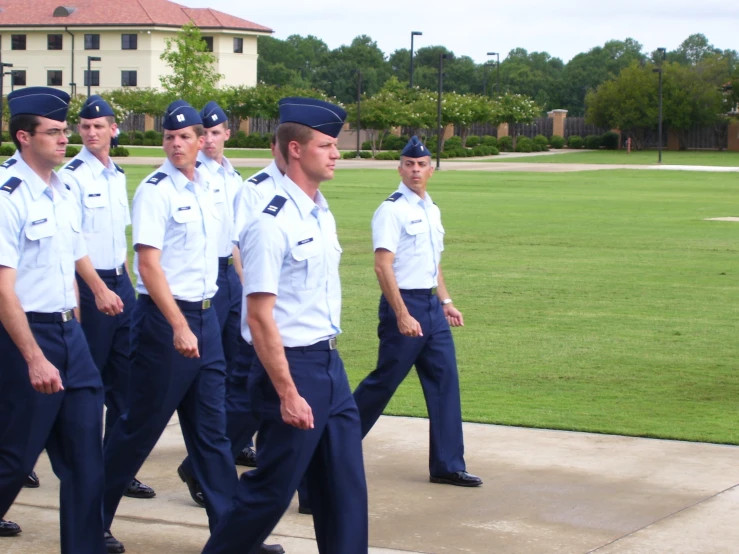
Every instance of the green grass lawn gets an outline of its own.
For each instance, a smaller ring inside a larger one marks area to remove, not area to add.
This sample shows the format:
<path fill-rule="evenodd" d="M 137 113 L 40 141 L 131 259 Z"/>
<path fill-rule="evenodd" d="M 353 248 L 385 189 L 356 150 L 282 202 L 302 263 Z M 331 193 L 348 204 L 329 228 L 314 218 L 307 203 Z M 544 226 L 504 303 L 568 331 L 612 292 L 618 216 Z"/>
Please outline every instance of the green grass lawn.
<path fill-rule="evenodd" d="M 734 175 L 681 172 L 660 173 L 620 170 L 561 174 L 442 172 L 433 175 L 430 192 L 442 211 L 446 231 L 445 276 L 456 306 L 464 312 L 466 327 L 454 331 L 460 369 L 464 418 L 468 421 L 738 444 L 737 406 L 739 375 L 736 349 L 739 332 L 739 270 L 738 223 L 703 221 L 706 217 L 739 215 L 735 205 L 738 185 Z M 343 170 L 323 188 L 336 218 L 344 252 L 341 266 L 344 301 L 341 350 L 353 387 L 375 366 L 377 348 L 376 328 L 379 291 L 372 267 L 370 220 L 375 209 L 398 184 L 396 171 Z M 425 407 L 417 377 L 411 376 L 401 387 L 386 412 L 425 417 Z M 131 193 L 150 167 L 128 166 Z"/>
<path fill-rule="evenodd" d="M 567 163 L 590 164 L 620 164 L 649 165 L 658 163 L 658 154 L 656 150 L 633 152 L 627 154 L 625 150 L 610 151 L 604 150 L 597 151 L 561 152 L 561 155 L 539 156 L 530 156 L 514 158 L 504 156 L 497 156 L 477 161 L 486 162 L 539 163 Z M 663 165 L 731 166 L 739 166 L 739 152 L 697 151 L 663 151 Z"/>
<path fill-rule="evenodd" d="M 228 148 L 224 151 L 226 156 L 232 158 L 272 158 L 271 150 L 267 149 L 238 149 Z M 165 155 L 161 147 L 147 147 L 129 146 L 123 145 L 129 150 L 130 156 L 137 157 L 148 157 L 164 159 Z"/>

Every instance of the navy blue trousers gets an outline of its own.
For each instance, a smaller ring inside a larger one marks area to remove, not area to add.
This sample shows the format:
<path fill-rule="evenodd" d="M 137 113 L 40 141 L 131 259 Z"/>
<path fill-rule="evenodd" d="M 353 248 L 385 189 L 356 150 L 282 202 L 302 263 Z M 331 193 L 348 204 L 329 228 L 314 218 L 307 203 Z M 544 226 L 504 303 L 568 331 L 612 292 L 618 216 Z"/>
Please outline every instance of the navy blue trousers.
<path fill-rule="evenodd" d="M 173 414 L 176 410 L 187 450 L 192 460 L 193 472 L 203 489 L 210 526 L 214 527 L 220 516 L 230 507 L 237 480 L 229 443 L 225 435 L 225 365 L 217 317 L 214 310 L 183 310 L 191 330 L 198 339 L 200 358 L 185 358 L 173 348 L 173 329 L 148 295 L 139 295 L 132 316 L 132 346 L 133 352 L 128 407 L 113 427 L 104 451 L 106 482 L 104 505 L 104 524 L 109 528 L 123 493 L 155 445 Z"/>
<path fill-rule="evenodd" d="M 242 474 L 231 509 L 214 530 L 204 549 L 203 554 L 256 554 L 287 508 L 302 478 L 306 476 L 309 489 L 318 549 L 321 554 L 359 554 L 368 552 L 368 522 L 367 491 L 362 454 L 359 415 L 350 390 L 343 364 L 337 351 L 303 349 L 286 351 L 292 377 L 300 394 L 311 406 L 314 418 L 314 429 L 301 430 L 284 423 L 280 414 L 280 401 L 261 363 L 256 359 L 250 376 L 249 391 L 261 423 L 257 440 L 259 468 Z"/>
<path fill-rule="evenodd" d="M 131 352 L 130 336 L 131 330 L 131 315 L 136 299 L 133 287 L 127 273 L 117 276 L 111 271 L 100 271 L 100 276 L 107 286 L 120 297 L 124 304 L 123 312 L 115 316 L 108 316 L 97 309 L 93 293 L 81 277 L 77 274 L 77 280 L 80 296 L 81 325 L 87 339 L 92 357 L 101 375 L 105 392 L 105 403 L 106 407 L 104 445 L 113 426 L 125 409 L 129 383 Z"/>
<path fill-rule="evenodd" d="M 423 337 L 407 337 L 399 332 L 395 313 L 383 295 L 380 300 L 378 334 L 380 340 L 377 367 L 360 384 L 354 392 L 354 397 L 360 413 L 363 437 L 369 432 L 380 416 L 398 387 L 415 365 L 423 390 L 430 422 L 430 439 L 429 468 L 431 476 L 439 476 L 465 470 L 459 381 L 454 344 L 450 328 L 436 295 L 400 292 L 410 314 L 421 324 Z"/>
<path fill-rule="evenodd" d="M 2 357 L 0 376 L 0 518 L 6 513 L 20 490 L 25 478 L 33 468 L 42 450 L 46 448 L 54 472 L 60 480 L 60 524 L 61 550 L 63 554 L 104 553 L 102 502 L 104 483 L 102 433 L 103 390 L 100 375 L 92 360 L 84 334 L 78 322 L 74 319 L 65 323 L 30 323 L 31 330 L 45 356 L 60 372 L 64 390 L 51 395 L 36 392 L 31 386 L 26 362 L 4 328 L 0 324 L 0 350 Z"/>
<path fill-rule="evenodd" d="M 223 350 L 227 368 L 226 373 L 230 376 L 235 373 L 245 378 L 248 374 L 249 366 L 245 367 L 240 362 L 242 344 L 245 342 L 241 334 L 241 309 L 243 288 L 234 266 L 226 263 L 226 259 L 222 258 L 219 261 L 219 271 L 217 281 L 217 291 L 212 300 L 221 331 Z"/>

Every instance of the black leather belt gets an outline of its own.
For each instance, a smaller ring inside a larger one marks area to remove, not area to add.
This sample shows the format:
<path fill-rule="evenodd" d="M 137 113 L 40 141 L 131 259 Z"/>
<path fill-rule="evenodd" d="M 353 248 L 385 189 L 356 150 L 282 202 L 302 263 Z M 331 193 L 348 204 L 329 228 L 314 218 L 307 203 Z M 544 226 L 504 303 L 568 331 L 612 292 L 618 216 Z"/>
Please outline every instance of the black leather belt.
<path fill-rule="evenodd" d="M 176 304 L 180 307 L 181 310 L 190 311 L 203 311 L 209 309 L 211 306 L 211 299 L 206 299 L 199 301 L 187 301 L 175 299 Z M 150 295 L 144 294 L 139 294 L 138 298 L 146 300 L 154 304 L 154 302 Z"/>
<path fill-rule="evenodd" d="M 332 337 L 332 338 L 312 344 L 312 345 L 297 347 L 285 347 L 285 351 L 329 351 L 337 349 L 337 337 Z"/>
<path fill-rule="evenodd" d="M 26 312 L 26 315 L 29 323 L 67 323 L 75 318 L 73 310 L 66 310 L 66 311 L 50 313 Z"/>
<path fill-rule="evenodd" d="M 226 269 L 228 265 L 233 265 L 234 261 L 233 260 L 233 256 L 229 256 L 227 257 L 219 257 L 219 269 Z"/>
<path fill-rule="evenodd" d="M 423 295 L 427 296 L 436 295 L 437 291 L 436 287 L 425 289 L 400 289 L 400 292 L 404 294 L 417 295 Z"/>
<path fill-rule="evenodd" d="M 100 277 L 112 277 L 124 275 L 125 271 L 125 265 L 120 266 L 113 269 L 101 270 L 100 269 L 96 270 Z"/>

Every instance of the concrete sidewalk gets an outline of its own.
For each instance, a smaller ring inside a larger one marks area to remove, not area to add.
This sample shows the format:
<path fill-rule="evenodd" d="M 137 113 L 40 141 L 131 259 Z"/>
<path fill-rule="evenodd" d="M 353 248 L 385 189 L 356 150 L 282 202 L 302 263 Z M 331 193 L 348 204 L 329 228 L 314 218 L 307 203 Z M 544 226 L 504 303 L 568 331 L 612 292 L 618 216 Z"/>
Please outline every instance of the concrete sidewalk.
<path fill-rule="evenodd" d="M 383 417 L 365 441 L 365 459 L 370 498 L 370 541 L 372 554 L 407 553 L 589 553 L 739 552 L 739 447 L 473 424 L 464 424 L 468 470 L 483 477 L 485 484 L 475 490 L 428 483 L 427 461 L 428 422 L 424 419 Z M 129 554 L 198 554 L 209 535 L 204 510 L 195 507 L 175 471 L 185 452 L 177 420 L 172 421 L 138 476 L 158 491 L 155 500 L 123 499 L 112 531 L 124 543 Z M 0 538 L 0 552 L 11 554 L 44 554 L 58 552 L 58 485 L 44 453 L 36 467 L 42 483 L 39 489 L 24 489 L 6 517 L 22 525 L 24 532 L 16 538 Z M 267 542 L 281 542 L 289 554 L 316 554 L 311 517 L 298 514 L 295 500 Z"/>

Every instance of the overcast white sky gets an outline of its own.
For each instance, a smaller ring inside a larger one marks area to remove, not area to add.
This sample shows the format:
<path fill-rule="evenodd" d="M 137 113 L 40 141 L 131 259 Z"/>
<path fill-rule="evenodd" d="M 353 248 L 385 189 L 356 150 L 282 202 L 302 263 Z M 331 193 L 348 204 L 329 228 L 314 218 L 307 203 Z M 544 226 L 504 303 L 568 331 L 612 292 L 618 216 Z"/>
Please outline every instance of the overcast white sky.
<path fill-rule="evenodd" d="M 273 28 L 276 38 L 283 39 L 292 34 L 317 36 L 333 49 L 361 34 L 368 34 L 387 55 L 399 48 L 410 48 L 410 31 L 422 31 L 424 36 L 415 38 L 415 48 L 442 44 L 458 55 L 468 55 L 479 63 L 485 62 L 488 51 L 499 51 L 503 59 L 512 48 L 522 47 L 530 51 L 544 51 L 566 62 L 575 55 L 613 39 L 634 38 L 643 45 L 646 53 L 662 46 L 671 51 L 692 33 L 703 33 L 718 48 L 739 50 L 739 2 L 731 0 L 561 0 L 557 2 L 541 0 L 429 0 L 425 1 L 381 0 L 277 0 L 254 2 L 227 0 L 174 0 L 189 7 L 210 7 Z"/>

